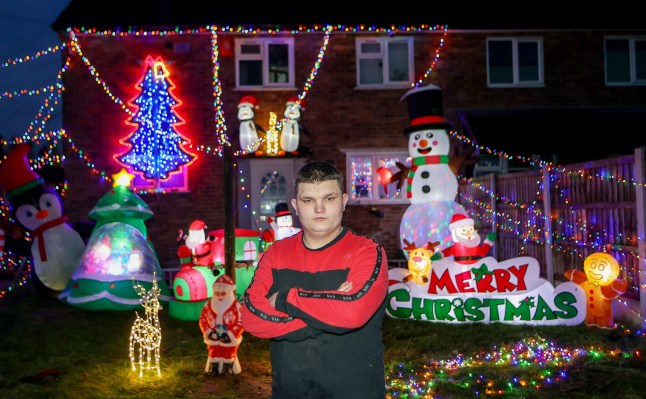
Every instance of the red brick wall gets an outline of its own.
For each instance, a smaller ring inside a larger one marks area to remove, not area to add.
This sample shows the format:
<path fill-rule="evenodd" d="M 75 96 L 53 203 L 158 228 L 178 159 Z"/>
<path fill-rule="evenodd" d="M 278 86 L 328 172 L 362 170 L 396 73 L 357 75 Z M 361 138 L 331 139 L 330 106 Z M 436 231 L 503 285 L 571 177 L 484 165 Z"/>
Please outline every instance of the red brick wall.
<path fill-rule="evenodd" d="M 443 89 L 445 118 L 457 128 L 456 110 L 461 109 L 494 108 L 520 108 L 643 105 L 643 90 L 635 87 L 605 87 L 603 75 L 603 32 L 561 31 L 499 33 L 503 36 L 543 36 L 546 87 L 538 89 L 487 89 L 486 84 L 486 38 L 494 32 L 449 32 L 441 51 L 440 60 L 425 83 L 435 83 Z M 334 160 L 341 171 L 345 172 L 345 157 L 340 148 L 393 148 L 406 150 L 408 142 L 402 131 L 408 124 L 408 110 L 399 100 L 407 89 L 383 90 L 357 90 L 354 50 L 356 35 L 335 33 L 331 38 L 321 68 L 308 93 L 302 123 L 311 134 L 302 138 L 302 143 L 312 149 L 309 159 Z M 94 66 L 116 97 L 128 102 L 137 92 L 134 87 L 142 73 L 142 63 L 147 55 L 162 56 L 167 63 L 176 88 L 173 92 L 184 104 L 175 110 L 187 122 L 178 128 L 195 143 L 215 148 L 216 144 L 210 34 L 157 37 L 113 37 L 79 36 L 84 54 Z M 111 156 L 126 149 L 117 141 L 132 131 L 123 123 L 128 117 L 120 105 L 112 101 L 95 81 L 79 57 L 74 55 L 65 78 L 64 125 L 71 138 L 98 170 L 113 174 L 120 169 Z M 186 230 L 193 219 L 203 219 L 212 230 L 224 227 L 223 164 L 220 157 L 199 152 L 200 158 L 191 168 L 188 193 L 174 193 L 142 196 L 155 215 L 146 223 L 163 265 L 173 266 L 177 263 L 175 239 L 179 228 Z M 296 34 L 296 89 L 247 92 L 234 90 L 234 57 L 222 57 L 219 69 L 223 92 L 223 108 L 230 137 L 236 131 L 238 101 L 244 94 L 253 94 L 261 103 L 255 121 L 267 121 L 270 111 L 282 112 L 286 99 L 299 93 L 315 62 L 323 39 L 323 33 Z M 70 189 L 65 197 L 67 213 L 71 222 L 88 219 L 88 212 L 110 188 L 67 146 L 65 167 Z M 344 223 L 356 231 L 373 237 L 385 246 L 389 259 L 403 258 L 399 245 L 399 223 L 408 205 L 376 206 L 385 213 L 383 219 L 370 214 L 367 205 L 347 207 Z M 430 66 L 443 33 L 418 33 L 415 38 L 415 70 L 419 75 Z M 183 54 L 173 52 L 175 43 L 188 43 L 189 51 Z"/>

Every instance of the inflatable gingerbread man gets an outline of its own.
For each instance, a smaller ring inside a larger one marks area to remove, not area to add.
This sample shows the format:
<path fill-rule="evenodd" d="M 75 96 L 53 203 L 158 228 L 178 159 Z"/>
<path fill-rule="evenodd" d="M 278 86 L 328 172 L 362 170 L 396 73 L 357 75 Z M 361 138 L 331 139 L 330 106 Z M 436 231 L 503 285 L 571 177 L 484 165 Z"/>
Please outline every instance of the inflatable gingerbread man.
<path fill-rule="evenodd" d="M 213 296 L 204 306 L 199 319 L 199 325 L 203 334 L 203 338 L 208 350 L 208 357 L 205 369 L 206 373 L 215 372 L 220 375 L 225 373 L 225 365 L 230 373 L 239 374 L 242 370 L 237 355 L 237 351 L 242 340 L 243 331 L 241 318 L 242 306 L 236 299 L 235 292 L 237 287 L 229 275 L 223 274 L 217 278 L 213 286 Z M 217 370 L 213 369 L 213 365 L 217 365 Z"/>
<path fill-rule="evenodd" d="M 620 271 L 620 267 L 617 261 L 614 257 L 607 253 L 598 252 L 590 255 L 584 260 L 584 272 L 577 270 L 569 270 L 565 272 L 565 277 L 570 280 L 578 284 L 583 289 L 586 294 L 587 300 L 587 309 L 585 323 L 588 326 L 597 326 L 603 328 L 613 328 L 614 325 L 611 301 L 624 293 L 627 288 L 627 284 L 624 280 L 617 279 Z"/>

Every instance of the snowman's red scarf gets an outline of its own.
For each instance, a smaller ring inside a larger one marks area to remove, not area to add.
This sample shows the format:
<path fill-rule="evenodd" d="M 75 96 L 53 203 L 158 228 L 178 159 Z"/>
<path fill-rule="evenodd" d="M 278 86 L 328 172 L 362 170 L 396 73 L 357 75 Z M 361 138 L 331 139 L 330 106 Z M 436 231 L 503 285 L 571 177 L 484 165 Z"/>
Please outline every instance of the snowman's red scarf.
<path fill-rule="evenodd" d="M 408 174 L 406 190 L 407 190 L 407 198 L 412 198 L 412 181 L 418 167 L 422 165 L 439 164 L 448 164 L 449 160 L 448 155 L 431 155 L 433 156 L 420 157 L 416 157 L 412 158 L 412 164 Z"/>
<path fill-rule="evenodd" d="M 65 223 L 67 220 L 67 216 L 63 216 L 52 220 L 45 223 L 37 228 L 33 232 L 35 238 L 38 238 L 38 244 L 40 257 L 43 262 L 47 261 L 47 258 L 43 236 L 43 232 L 48 229 L 55 226 Z"/>

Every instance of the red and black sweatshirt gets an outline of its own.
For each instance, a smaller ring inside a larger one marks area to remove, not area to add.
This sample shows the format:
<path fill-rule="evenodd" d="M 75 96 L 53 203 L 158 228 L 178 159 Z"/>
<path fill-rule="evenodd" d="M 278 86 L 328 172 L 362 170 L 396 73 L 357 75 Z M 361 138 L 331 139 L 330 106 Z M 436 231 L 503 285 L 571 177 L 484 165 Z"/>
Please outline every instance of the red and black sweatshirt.
<path fill-rule="evenodd" d="M 315 250 L 308 249 L 302 242 L 302 232 L 275 242 L 262 256 L 252 281 L 245 294 L 242 318 L 244 330 L 257 337 L 270 339 L 270 353 L 272 368 L 272 399 L 290 398 L 381 399 L 385 398 L 385 377 L 382 336 L 382 323 L 385 311 L 388 282 L 387 260 L 384 249 L 373 240 L 343 228 L 339 236 L 326 246 Z M 353 288 L 348 292 L 338 292 L 338 287 L 345 281 L 350 281 Z M 277 291 L 276 308 L 271 306 L 268 298 Z"/>

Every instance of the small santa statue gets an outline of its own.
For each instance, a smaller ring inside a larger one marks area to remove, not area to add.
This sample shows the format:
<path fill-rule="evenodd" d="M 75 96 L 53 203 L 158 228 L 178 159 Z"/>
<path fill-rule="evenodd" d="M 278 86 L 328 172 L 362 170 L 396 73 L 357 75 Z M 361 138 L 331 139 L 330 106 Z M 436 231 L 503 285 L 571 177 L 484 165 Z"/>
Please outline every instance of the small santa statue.
<path fill-rule="evenodd" d="M 259 108 L 257 99 L 251 95 L 244 95 L 241 99 L 238 105 L 238 118 L 240 122 L 239 131 L 239 143 L 242 150 L 247 153 L 255 153 L 259 148 L 260 144 L 260 140 L 258 135 L 258 131 L 265 133 L 264 129 L 255 123 L 254 119 L 255 115 L 255 110 Z"/>
<path fill-rule="evenodd" d="M 216 237 L 211 236 L 206 232 L 207 227 L 204 221 L 198 219 L 192 222 L 189 228 L 188 234 L 185 238 L 185 244 L 191 251 L 193 264 L 199 266 L 210 266 L 214 265 L 214 262 L 212 248 L 214 241 Z"/>
<path fill-rule="evenodd" d="M 263 232 L 262 238 L 265 243 L 265 247 L 268 247 L 273 242 L 293 235 L 301 231 L 301 229 L 293 226 L 293 219 L 287 203 L 282 202 L 275 205 L 275 218 L 267 218 L 271 228 Z"/>
<path fill-rule="evenodd" d="M 287 101 L 284 112 L 284 121 L 282 127 L 280 139 L 280 144 L 281 150 L 287 153 L 295 153 L 299 145 L 300 133 L 308 134 L 301 124 L 300 125 L 301 111 L 305 111 L 305 102 L 294 96 Z"/>
<path fill-rule="evenodd" d="M 484 243 L 481 244 L 481 238 L 474 226 L 474 220 L 463 214 L 456 213 L 452 218 L 449 227 L 454 244 L 435 254 L 432 259 L 435 260 L 449 256 L 453 256 L 455 262 L 460 264 L 469 265 L 474 263 L 486 256 L 493 245 L 496 238 L 496 233 L 494 232 L 487 234 Z"/>
<path fill-rule="evenodd" d="M 225 365 L 229 373 L 238 374 L 242 371 L 237 355 L 237 351 L 242 340 L 243 331 L 241 318 L 242 306 L 236 299 L 235 292 L 237 287 L 229 275 L 223 274 L 217 278 L 213 285 L 213 296 L 204 306 L 199 319 L 199 325 L 203 334 L 203 338 L 208 350 L 208 357 L 205 369 L 206 373 L 216 372 L 220 375 L 225 373 Z M 217 365 L 217 370 L 213 369 L 213 365 Z"/>

